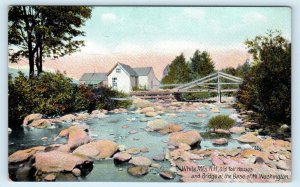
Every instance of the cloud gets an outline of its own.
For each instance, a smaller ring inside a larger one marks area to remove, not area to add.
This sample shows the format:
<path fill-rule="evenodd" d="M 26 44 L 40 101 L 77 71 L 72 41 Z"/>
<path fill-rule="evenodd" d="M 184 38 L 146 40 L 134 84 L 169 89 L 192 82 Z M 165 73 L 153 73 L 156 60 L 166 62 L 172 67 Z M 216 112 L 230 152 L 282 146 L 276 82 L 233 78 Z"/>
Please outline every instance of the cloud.
<path fill-rule="evenodd" d="M 101 17 L 101 21 L 105 23 L 110 23 L 114 22 L 118 20 L 118 18 L 115 14 L 111 13 L 104 13 L 106 14 L 102 14 Z"/>
<path fill-rule="evenodd" d="M 196 19 L 200 19 L 200 20 L 204 18 L 205 16 L 205 11 L 198 8 L 184 8 L 183 11 L 183 15 L 186 17 Z"/>
<path fill-rule="evenodd" d="M 118 45 L 117 45 L 114 50 L 113 52 L 115 53 L 126 54 L 141 54 L 147 52 L 144 50 L 146 49 L 141 46 L 137 44 L 131 43 L 122 43 Z"/>
<path fill-rule="evenodd" d="M 109 54 L 109 50 L 106 47 L 102 46 L 99 44 L 89 40 L 88 39 L 85 43 L 85 46 L 81 48 L 81 52 L 78 53 L 89 54 L 103 54 L 101 55 Z"/>
<path fill-rule="evenodd" d="M 267 17 L 260 13 L 256 12 L 249 12 L 251 13 L 247 13 L 242 16 L 242 22 L 247 24 L 250 23 L 250 24 L 260 22 L 265 22 L 267 21 Z"/>

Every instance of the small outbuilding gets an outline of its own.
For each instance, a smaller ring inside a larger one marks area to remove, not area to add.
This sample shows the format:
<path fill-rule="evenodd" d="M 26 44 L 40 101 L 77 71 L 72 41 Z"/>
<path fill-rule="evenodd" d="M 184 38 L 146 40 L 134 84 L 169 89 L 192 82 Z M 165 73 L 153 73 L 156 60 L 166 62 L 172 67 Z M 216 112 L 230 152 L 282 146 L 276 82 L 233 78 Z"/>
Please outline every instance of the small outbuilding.
<path fill-rule="evenodd" d="M 85 85 L 90 86 L 95 88 L 96 87 L 103 87 L 108 86 L 107 77 L 107 73 L 84 73 L 79 80 L 79 83 Z"/>

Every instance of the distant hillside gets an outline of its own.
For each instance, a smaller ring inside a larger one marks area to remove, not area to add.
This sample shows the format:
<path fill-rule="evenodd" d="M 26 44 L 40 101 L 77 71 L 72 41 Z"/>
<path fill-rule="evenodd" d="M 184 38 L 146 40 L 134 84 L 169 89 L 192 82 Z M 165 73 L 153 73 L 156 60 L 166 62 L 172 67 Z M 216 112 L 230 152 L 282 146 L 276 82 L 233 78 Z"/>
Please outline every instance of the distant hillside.
<path fill-rule="evenodd" d="M 23 69 L 19 68 L 20 69 L 16 68 L 8 67 L 8 74 L 9 74 L 13 75 L 11 76 L 14 77 L 18 76 L 18 72 L 20 71 L 26 75 L 24 76 L 28 76 L 29 74 L 29 69 L 27 68 L 21 68 Z M 79 84 L 79 80 L 73 79 L 75 78 L 69 77 L 72 79 L 73 83 L 78 84 Z M 52 72 L 54 71 L 49 71 Z"/>
<path fill-rule="evenodd" d="M 10 74 L 14 77 L 16 77 L 17 76 L 19 71 L 20 71 L 26 75 L 27 77 L 29 73 L 28 67 L 27 69 L 25 68 L 20 69 L 8 67 L 8 74 Z"/>

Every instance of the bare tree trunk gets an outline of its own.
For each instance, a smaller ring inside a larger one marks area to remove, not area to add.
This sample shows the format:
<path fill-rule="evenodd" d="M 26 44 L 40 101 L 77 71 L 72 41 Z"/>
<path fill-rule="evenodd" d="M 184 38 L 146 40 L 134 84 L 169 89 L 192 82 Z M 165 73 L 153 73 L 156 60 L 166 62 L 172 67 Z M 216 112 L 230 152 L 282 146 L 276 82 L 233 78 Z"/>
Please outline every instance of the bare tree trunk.
<path fill-rule="evenodd" d="M 43 59 L 43 47 L 41 42 L 39 49 L 39 67 L 38 72 L 39 76 L 43 71 L 43 67 L 42 65 Z"/>
<path fill-rule="evenodd" d="M 23 12 L 25 19 L 24 19 L 27 30 L 28 47 L 29 63 L 29 77 L 31 80 L 34 76 L 34 56 L 35 52 L 33 51 L 32 40 L 32 34 L 30 28 L 29 21 L 27 15 L 28 15 L 25 7 L 26 6 L 22 6 L 23 10 Z"/>
<path fill-rule="evenodd" d="M 34 54 L 31 52 L 29 52 L 29 77 L 31 80 L 34 76 Z"/>

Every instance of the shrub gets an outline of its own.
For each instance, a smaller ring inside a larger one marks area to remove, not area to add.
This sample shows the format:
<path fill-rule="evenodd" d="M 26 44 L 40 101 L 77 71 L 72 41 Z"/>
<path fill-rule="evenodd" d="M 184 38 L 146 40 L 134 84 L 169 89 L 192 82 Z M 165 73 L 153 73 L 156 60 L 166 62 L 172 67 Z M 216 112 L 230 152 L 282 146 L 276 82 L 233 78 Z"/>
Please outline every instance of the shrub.
<path fill-rule="evenodd" d="M 92 88 L 82 85 L 78 86 L 72 82 L 72 79 L 68 78 L 63 74 L 59 72 L 53 73 L 44 72 L 38 77 L 30 79 L 19 71 L 19 75 L 14 78 L 9 74 L 8 80 L 9 120 L 9 127 L 14 129 L 19 128 L 22 121 L 27 115 L 34 113 L 41 113 L 48 116 L 55 115 L 61 115 L 63 114 L 87 110 L 89 112 L 97 108 L 100 109 L 106 109 L 110 110 L 119 107 L 127 107 L 132 103 L 129 101 L 114 101 L 110 100 L 110 97 L 127 97 L 127 95 L 111 89 L 109 88 Z"/>
<path fill-rule="evenodd" d="M 230 128 L 235 124 L 235 120 L 234 120 L 228 116 L 226 115 L 218 115 L 216 116 L 215 116 L 211 118 L 210 119 L 208 125 L 209 128 L 214 129 L 224 129 L 226 130 Z"/>
<path fill-rule="evenodd" d="M 182 97 L 188 100 L 196 100 L 207 99 L 213 97 L 217 96 L 216 95 L 216 93 L 208 92 L 196 92 L 194 93 L 182 93 Z"/>
<path fill-rule="evenodd" d="M 114 90 L 108 87 L 102 87 L 100 88 L 94 88 L 93 91 L 97 96 L 96 103 L 96 108 L 101 109 L 105 108 L 103 109 L 111 110 L 115 108 L 126 108 L 128 107 L 133 103 L 129 100 L 123 100 L 121 101 L 111 100 L 111 98 L 121 98 L 128 97 L 128 95 L 122 92 L 120 92 L 116 90 Z"/>

